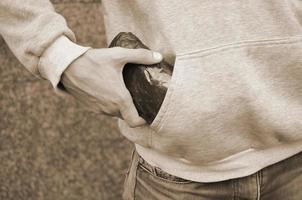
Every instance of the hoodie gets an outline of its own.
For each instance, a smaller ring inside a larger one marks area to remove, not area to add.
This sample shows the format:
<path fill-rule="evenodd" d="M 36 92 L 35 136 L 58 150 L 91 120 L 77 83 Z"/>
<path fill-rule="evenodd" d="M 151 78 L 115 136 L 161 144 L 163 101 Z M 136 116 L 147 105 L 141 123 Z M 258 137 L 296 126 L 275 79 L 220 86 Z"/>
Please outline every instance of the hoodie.
<path fill-rule="evenodd" d="M 157 0 L 153 1 L 127 0 L 103 0 L 102 3 L 108 44 L 120 32 L 131 32 L 138 36 L 152 50 L 161 52 L 167 61 L 174 65 L 174 69 L 167 93 L 159 112 L 151 125 L 135 128 L 129 127 L 123 120 L 119 120 L 120 131 L 126 138 L 135 143 L 136 150 L 147 162 L 173 175 L 189 180 L 201 182 L 215 182 L 249 175 L 302 151 L 302 2 L 298 0 L 248 0 L 244 1 L 234 0 L 217 1 L 209 0 Z M 0 32 L 12 50 L 25 66 L 37 75 L 49 79 L 56 88 L 61 74 L 71 61 L 88 49 L 75 44 L 74 36 L 61 17 L 53 11 L 46 1 L 44 6 L 29 0 L 26 9 L 16 3 L 5 4 L 9 0 L 0 0 Z M 32 22 L 21 20 L 17 9 L 27 11 L 34 20 Z M 66 61 L 60 54 L 63 48 L 65 52 L 72 52 Z M 14 15 L 12 25 L 7 21 Z M 19 29 L 8 31 L 13 25 Z M 53 30 L 46 35 L 42 30 Z M 2 9 L 6 7 L 11 8 L 5 10 L 4 15 Z M 30 24 L 32 28 L 26 28 Z"/>

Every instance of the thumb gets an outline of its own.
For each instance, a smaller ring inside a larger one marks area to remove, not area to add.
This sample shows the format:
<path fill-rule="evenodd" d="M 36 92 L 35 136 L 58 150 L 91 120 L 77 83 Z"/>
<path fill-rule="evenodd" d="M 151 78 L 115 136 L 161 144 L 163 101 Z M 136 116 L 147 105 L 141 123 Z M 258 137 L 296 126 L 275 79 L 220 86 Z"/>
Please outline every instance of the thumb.
<path fill-rule="evenodd" d="M 126 49 L 125 47 L 124 52 L 124 57 L 123 61 L 126 63 L 142 64 L 149 65 L 155 64 L 160 62 L 163 58 L 161 54 L 157 52 L 155 52 L 145 49 Z"/>
<path fill-rule="evenodd" d="M 146 122 L 143 118 L 142 119 L 139 115 L 132 100 L 131 95 L 128 93 L 127 97 L 123 104 L 121 105 L 120 112 L 122 118 L 126 121 L 129 126 L 133 128 L 136 127 L 141 126 L 147 123 Z"/>

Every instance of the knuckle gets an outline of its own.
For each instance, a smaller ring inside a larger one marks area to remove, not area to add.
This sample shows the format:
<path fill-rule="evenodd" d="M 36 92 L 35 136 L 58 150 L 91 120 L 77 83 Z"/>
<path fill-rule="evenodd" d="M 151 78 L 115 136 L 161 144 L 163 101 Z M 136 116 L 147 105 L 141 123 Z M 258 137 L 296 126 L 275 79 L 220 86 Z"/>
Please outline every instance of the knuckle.
<path fill-rule="evenodd" d="M 112 56 L 113 60 L 114 60 L 118 62 L 125 62 L 127 56 L 126 54 L 126 50 L 125 52 L 124 48 L 120 47 L 114 47 L 114 50 L 116 51 L 114 51 Z"/>
<path fill-rule="evenodd" d="M 127 118 L 127 122 L 130 127 L 133 127 L 137 126 L 137 120 L 135 119 L 136 118 L 131 115 L 128 115 Z"/>
<path fill-rule="evenodd" d="M 109 108 L 104 111 L 104 113 L 111 115 L 116 115 L 117 112 L 118 114 L 119 109 L 114 107 L 110 108 Z"/>
<path fill-rule="evenodd" d="M 119 97 L 119 99 L 118 97 L 116 101 L 117 105 L 118 105 L 122 107 L 123 107 L 123 106 L 125 103 L 125 99 L 123 97 Z"/>
<path fill-rule="evenodd" d="M 117 103 L 120 105 L 124 106 L 128 105 L 131 100 L 132 99 L 128 96 L 130 95 L 125 94 L 123 95 L 122 95 L 118 98 Z"/>
<path fill-rule="evenodd" d="M 121 51 L 123 48 L 119 46 L 115 47 L 112 48 L 117 51 Z"/>
<path fill-rule="evenodd" d="M 138 125 L 133 122 L 130 122 L 128 123 L 129 127 L 134 128 L 138 126 Z"/>
<path fill-rule="evenodd" d="M 139 119 L 135 118 L 133 118 L 129 120 L 129 124 L 128 125 L 132 128 L 134 128 L 142 125 Z"/>
<path fill-rule="evenodd" d="M 131 120 L 131 116 L 130 118 L 129 116 L 125 119 L 129 126 L 131 127 L 135 126 L 135 125 L 132 119 Z"/>
<path fill-rule="evenodd" d="M 118 54 L 114 56 L 113 59 L 115 62 L 122 64 L 126 64 L 127 63 L 127 59 L 126 55 L 120 54 Z"/>
<path fill-rule="evenodd" d="M 152 54 L 150 50 L 144 49 L 137 49 L 137 54 L 140 56 L 146 57 L 146 56 L 150 57 L 148 56 L 152 56 Z"/>

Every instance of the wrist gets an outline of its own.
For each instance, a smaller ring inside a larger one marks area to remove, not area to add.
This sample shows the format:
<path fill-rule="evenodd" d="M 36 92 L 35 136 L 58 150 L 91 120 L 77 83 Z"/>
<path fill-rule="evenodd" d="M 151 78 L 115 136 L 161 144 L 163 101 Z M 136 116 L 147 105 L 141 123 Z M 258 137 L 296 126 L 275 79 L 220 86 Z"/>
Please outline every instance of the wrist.
<path fill-rule="evenodd" d="M 65 36 L 61 36 L 49 47 L 48 47 L 40 58 L 40 61 L 38 67 L 40 73 L 42 77 L 50 81 L 54 88 L 57 88 L 61 79 L 61 76 L 69 65 L 75 60 L 80 57 L 90 49 L 90 47 L 84 47 L 76 44 L 71 41 Z"/>

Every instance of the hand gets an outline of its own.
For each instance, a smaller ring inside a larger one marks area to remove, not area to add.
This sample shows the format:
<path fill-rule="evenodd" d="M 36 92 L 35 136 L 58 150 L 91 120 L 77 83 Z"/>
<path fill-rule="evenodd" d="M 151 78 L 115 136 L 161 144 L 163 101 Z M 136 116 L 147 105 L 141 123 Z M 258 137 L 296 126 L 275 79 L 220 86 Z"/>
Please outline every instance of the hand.
<path fill-rule="evenodd" d="M 97 113 L 101 113 L 111 116 L 118 117 L 125 120 L 131 128 L 144 125 L 146 123 L 144 119 L 140 117 L 133 103 L 131 96 L 124 83 L 122 72 L 123 68 L 126 63 L 149 64 L 154 64 L 160 62 L 162 58 L 161 54 L 144 49 L 129 49 L 118 47 L 113 48 L 95 49 L 90 49 L 83 55 L 74 61 L 63 73 L 61 81 L 67 91 L 91 110 Z"/>

